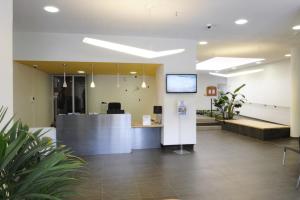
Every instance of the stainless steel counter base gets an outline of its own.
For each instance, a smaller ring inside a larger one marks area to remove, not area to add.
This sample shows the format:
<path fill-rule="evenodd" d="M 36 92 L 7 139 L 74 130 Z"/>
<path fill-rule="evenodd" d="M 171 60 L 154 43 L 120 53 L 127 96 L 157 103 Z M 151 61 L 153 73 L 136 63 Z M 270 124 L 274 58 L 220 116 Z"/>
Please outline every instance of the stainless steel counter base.
<path fill-rule="evenodd" d="M 61 115 L 57 116 L 57 140 L 63 144 L 71 148 L 74 153 L 78 155 L 92 155 L 103 154 L 126 153 L 130 153 L 132 148 L 131 147 L 131 114 L 101 114 L 99 115 Z"/>
<path fill-rule="evenodd" d="M 131 134 L 132 140 L 132 148 L 133 150 L 138 149 L 143 149 L 160 148 L 161 146 L 161 128 L 159 127 L 140 127 L 138 128 L 132 128 L 132 136 Z"/>

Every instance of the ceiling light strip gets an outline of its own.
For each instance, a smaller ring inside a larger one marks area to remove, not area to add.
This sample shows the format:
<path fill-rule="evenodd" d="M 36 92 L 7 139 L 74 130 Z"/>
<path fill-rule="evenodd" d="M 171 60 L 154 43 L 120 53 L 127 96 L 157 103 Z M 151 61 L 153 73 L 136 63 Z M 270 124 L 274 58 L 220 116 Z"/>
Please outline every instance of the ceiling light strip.
<path fill-rule="evenodd" d="M 120 52 L 128 54 L 145 58 L 156 58 L 181 53 L 185 51 L 185 49 L 177 49 L 162 51 L 154 51 L 138 48 L 126 45 L 115 43 L 107 41 L 101 40 L 86 37 L 83 39 L 83 43 L 84 43 L 95 46 L 105 48 L 111 50 Z"/>
<path fill-rule="evenodd" d="M 249 70 L 243 71 L 232 73 L 227 74 L 217 73 L 210 72 L 209 74 L 211 75 L 223 77 L 227 78 L 239 76 L 250 74 L 256 73 L 264 71 L 264 69 L 257 69 L 253 70 Z"/>
<path fill-rule="evenodd" d="M 235 67 L 253 63 L 264 60 L 265 59 L 259 58 L 248 58 L 230 57 L 215 57 L 210 59 L 209 59 L 199 63 L 196 65 L 196 69 L 199 70 L 207 70 L 218 71 Z"/>

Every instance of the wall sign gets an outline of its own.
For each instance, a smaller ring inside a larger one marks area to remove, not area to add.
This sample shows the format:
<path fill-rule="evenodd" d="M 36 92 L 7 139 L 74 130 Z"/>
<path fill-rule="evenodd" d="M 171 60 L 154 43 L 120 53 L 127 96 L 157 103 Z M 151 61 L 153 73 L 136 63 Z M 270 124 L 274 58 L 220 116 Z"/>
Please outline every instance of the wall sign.
<path fill-rule="evenodd" d="M 178 101 L 177 106 L 177 111 L 179 115 L 186 115 L 187 109 L 185 102 L 183 100 L 179 100 L 181 101 Z"/>
<path fill-rule="evenodd" d="M 217 96 L 217 87 L 213 86 L 210 86 L 206 87 L 206 96 Z"/>

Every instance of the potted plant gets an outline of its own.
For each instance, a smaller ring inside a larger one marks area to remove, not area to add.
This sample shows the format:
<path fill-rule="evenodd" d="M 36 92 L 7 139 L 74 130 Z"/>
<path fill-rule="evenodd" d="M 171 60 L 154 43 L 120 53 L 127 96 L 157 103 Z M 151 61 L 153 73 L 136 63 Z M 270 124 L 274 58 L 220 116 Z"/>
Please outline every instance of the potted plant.
<path fill-rule="evenodd" d="M 72 194 L 74 194 L 72 186 L 77 182 L 77 178 L 74 175 L 81 171 L 84 161 L 79 158 L 72 155 L 70 150 L 64 146 L 58 146 L 58 147 L 47 138 L 43 138 L 43 134 L 42 130 L 31 133 L 27 125 L 22 124 L 20 121 L 13 122 L 12 118 L 7 124 L 3 124 L 3 120 L 7 110 L 2 107 L 0 109 L 0 124 L 2 128 L 0 131 L 0 199 L 5 200 L 41 200 L 45 199 L 52 200 L 62 200 L 67 198 Z"/>
<path fill-rule="evenodd" d="M 237 110 L 235 110 L 242 107 L 242 106 L 246 101 L 245 95 L 239 93 L 239 92 L 242 88 L 246 86 L 246 84 L 243 84 L 237 88 L 232 92 L 228 92 L 224 93 L 223 91 L 220 92 L 218 98 L 215 98 L 214 101 L 214 105 L 221 114 L 222 115 L 217 117 L 220 119 L 227 120 L 235 119 L 234 118 L 235 115 L 239 115 L 240 112 Z"/>

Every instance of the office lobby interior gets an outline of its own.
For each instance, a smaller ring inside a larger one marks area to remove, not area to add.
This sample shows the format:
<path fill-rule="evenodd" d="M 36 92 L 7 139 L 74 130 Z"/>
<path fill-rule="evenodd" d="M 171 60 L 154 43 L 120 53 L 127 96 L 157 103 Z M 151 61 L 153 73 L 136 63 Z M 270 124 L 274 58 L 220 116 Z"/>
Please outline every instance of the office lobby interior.
<path fill-rule="evenodd" d="M 37 199 L 70 200 L 276 200 L 300 200 L 300 0 L 255 0 L 249 1 L 235 0 L 73 0 L 2 0 L 0 6 L 0 200 L 33 200 Z"/>

